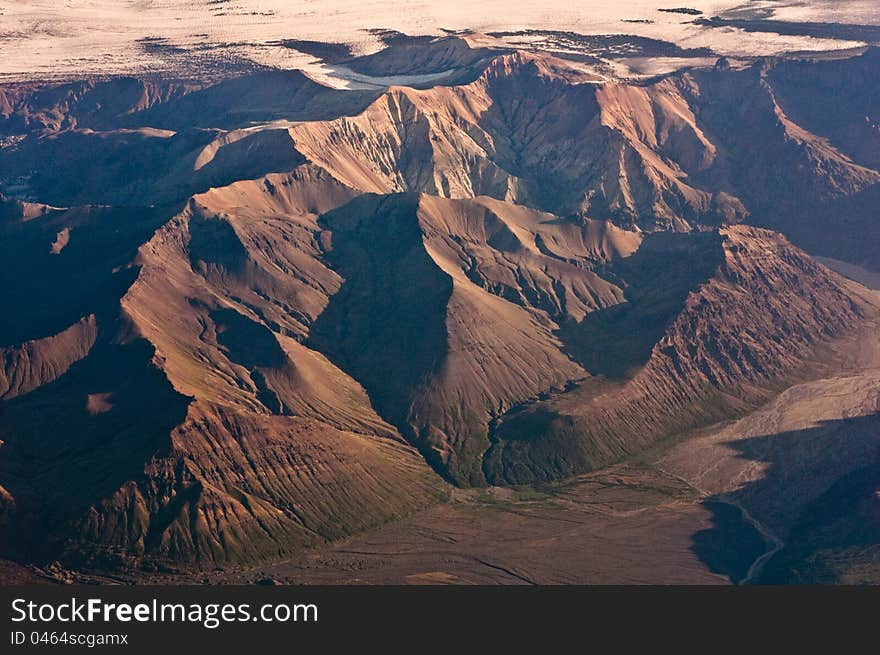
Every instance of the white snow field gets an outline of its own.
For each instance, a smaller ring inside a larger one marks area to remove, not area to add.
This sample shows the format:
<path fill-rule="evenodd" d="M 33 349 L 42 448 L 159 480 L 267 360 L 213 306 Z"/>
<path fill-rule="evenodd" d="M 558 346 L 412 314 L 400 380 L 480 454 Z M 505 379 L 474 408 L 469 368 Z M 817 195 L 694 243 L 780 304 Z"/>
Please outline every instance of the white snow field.
<path fill-rule="evenodd" d="M 789 51 L 845 49 L 865 44 L 860 40 L 748 31 L 734 27 L 710 27 L 693 24 L 694 15 L 659 11 L 684 6 L 703 12 L 702 17 L 762 18 L 811 23 L 880 24 L 876 0 L 584 0 L 574 3 L 569 0 L 449 0 L 432 2 L 397 0 L 0 0 L 0 80 L 167 71 L 199 60 L 249 62 L 288 68 L 314 68 L 315 58 L 279 44 L 280 39 L 301 39 L 350 44 L 355 52 L 366 53 L 381 47 L 378 39 L 367 31 L 371 28 L 387 28 L 410 34 L 441 34 L 442 30 L 511 31 L 520 29 L 569 31 L 584 34 L 631 34 L 670 41 L 687 48 L 708 47 L 722 55 L 770 55 Z M 332 81 L 333 75 L 316 68 L 316 75 Z"/>

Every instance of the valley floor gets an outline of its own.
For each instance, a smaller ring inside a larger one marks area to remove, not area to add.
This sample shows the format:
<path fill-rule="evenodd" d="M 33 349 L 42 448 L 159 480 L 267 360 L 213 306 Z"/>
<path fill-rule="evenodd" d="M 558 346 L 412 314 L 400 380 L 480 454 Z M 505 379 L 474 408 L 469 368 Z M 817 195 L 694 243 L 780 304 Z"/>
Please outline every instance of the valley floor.
<path fill-rule="evenodd" d="M 544 489 L 490 489 L 456 491 L 451 502 L 426 510 L 413 517 L 352 538 L 294 560 L 247 571 L 205 575 L 200 581 L 208 583 L 249 583 L 269 580 L 285 584 L 725 584 L 726 576 L 709 571 L 691 547 L 692 534 L 713 529 L 713 511 L 701 505 L 699 495 L 679 479 L 648 467 L 621 466 Z M 742 567 L 758 553 L 739 553 Z M 756 545 L 759 552 L 763 546 L 758 538 Z"/>

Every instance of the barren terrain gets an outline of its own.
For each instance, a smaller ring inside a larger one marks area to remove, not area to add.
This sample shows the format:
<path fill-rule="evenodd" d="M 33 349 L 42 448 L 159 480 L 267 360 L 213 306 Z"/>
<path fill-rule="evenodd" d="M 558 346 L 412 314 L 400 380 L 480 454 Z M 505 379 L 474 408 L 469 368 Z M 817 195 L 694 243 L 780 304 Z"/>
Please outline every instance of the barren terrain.
<path fill-rule="evenodd" d="M 41 2 L 0 9 L 20 24 L 63 25 L 46 33 L 46 51 L 107 31 L 117 36 L 79 65 L 17 70 L 14 57 L 0 90 L 0 370 L 0 556 L 9 579 L 317 583 L 638 583 L 871 582 L 876 573 L 880 384 L 878 210 L 880 195 L 880 57 L 872 21 L 827 23 L 822 5 L 651 7 L 651 18 L 624 34 L 597 21 L 590 31 L 535 19 L 459 32 L 373 30 L 366 44 L 319 41 L 310 34 L 270 35 L 286 8 L 213 7 L 210 63 L 188 50 L 186 20 L 165 39 L 110 27 L 129 16 L 123 8 L 89 29 Z M 288 68 L 256 57 L 262 46 L 298 52 L 311 63 Z M 146 13 L 163 25 L 175 3 L 153 3 Z M 237 54 L 214 41 L 241 28 Z M 125 71 L 101 67 L 120 53 Z M 207 8 L 189 3 L 192 21 Z"/>

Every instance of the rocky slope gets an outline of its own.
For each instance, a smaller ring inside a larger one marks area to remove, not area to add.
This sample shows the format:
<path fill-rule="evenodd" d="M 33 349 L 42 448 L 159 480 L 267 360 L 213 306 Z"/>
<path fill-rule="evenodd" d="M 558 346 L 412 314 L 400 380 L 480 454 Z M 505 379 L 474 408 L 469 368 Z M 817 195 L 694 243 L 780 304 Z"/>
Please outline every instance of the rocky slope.
<path fill-rule="evenodd" d="M 815 348 L 830 336 L 843 334 L 867 316 L 876 316 L 876 300 L 854 296 L 838 277 L 771 232 L 738 226 L 721 230 L 723 255 L 715 274 L 685 297 L 684 305 L 652 349 L 645 365 L 619 388 L 595 391 L 589 386 L 501 417 L 493 432 L 494 443 L 483 464 L 490 481 L 520 483 L 566 476 L 578 471 L 599 467 L 640 451 L 660 439 L 755 409 L 798 376 L 811 375 L 805 368 L 815 354 Z"/>
<path fill-rule="evenodd" d="M 68 281 L 72 294 L 47 315 L 41 301 L 48 293 L 24 288 L 16 322 L 4 331 L 6 341 L 17 339 L 13 328 L 67 322 L 66 316 L 91 312 L 60 333 L 5 351 L 4 364 L 4 441 L 0 461 L 3 472 L 4 549 L 15 556 L 102 566 L 137 565 L 144 561 L 163 566 L 208 566 L 273 558 L 387 521 L 443 498 L 446 491 L 423 461 L 373 409 L 361 386 L 319 354 L 296 341 L 297 319 L 276 298 L 295 302 L 298 282 L 291 272 L 305 253 L 292 244 L 288 263 L 281 249 L 263 251 L 263 261 L 252 261 L 231 223 L 208 211 L 212 197 L 195 200 L 156 232 L 135 237 L 124 282 L 113 297 L 99 277 L 119 274 L 82 268 L 85 261 L 112 268 L 113 257 L 100 255 L 102 243 L 68 212 L 52 213 L 10 227 L 33 235 L 31 240 L 17 239 L 17 257 L 9 256 L 8 276 L 18 277 L 37 259 L 57 258 L 81 272 Z M 297 195 L 296 186 L 309 172 L 276 179 L 280 192 L 271 210 L 280 214 L 243 239 L 295 239 L 298 220 L 307 226 L 314 221 L 305 208 L 318 192 L 317 209 L 325 208 L 346 194 L 326 187 Z M 71 242 L 55 255 L 46 240 L 64 224 Z M 47 265 L 38 283 L 64 291 L 64 265 L 52 279 Z M 314 283 L 334 288 L 335 274 L 323 268 Z M 272 313 L 285 316 L 283 326 L 270 321 Z M 117 235 L 116 254 L 125 254 Z M 306 283 L 304 297 L 315 289 Z"/>

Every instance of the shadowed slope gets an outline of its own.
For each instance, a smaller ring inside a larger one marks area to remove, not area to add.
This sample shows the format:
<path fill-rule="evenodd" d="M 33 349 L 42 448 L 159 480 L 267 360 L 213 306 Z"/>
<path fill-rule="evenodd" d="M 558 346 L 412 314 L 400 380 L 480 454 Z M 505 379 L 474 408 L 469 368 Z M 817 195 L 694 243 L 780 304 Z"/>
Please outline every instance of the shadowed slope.
<path fill-rule="evenodd" d="M 7 526 L 2 539 L 3 552 L 33 561 L 50 561 L 67 554 L 75 561 L 94 546 L 116 546 L 106 543 L 106 535 L 89 538 L 89 523 L 103 526 L 100 531 L 115 532 L 114 542 L 128 542 L 126 550 L 139 550 L 137 521 L 144 518 L 133 513 L 128 521 L 118 516 L 104 516 L 99 505 L 129 480 L 143 480 L 145 465 L 155 457 L 167 456 L 172 446 L 168 433 L 185 415 L 188 400 L 173 390 L 160 371 L 151 365 L 152 348 L 141 339 L 124 347 L 102 343 L 59 380 L 4 404 L 2 416 L 5 442 L 0 450 L 0 466 L 4 487 L 3 518 Z"/>
<path fill-rule="evenodd" d="M 332 207 L 332 192 L 313 204 L 311 184 L 326 185 L 318 174 L 305 170 L 224 192 L 266 197 L 260 223 L 248 220 L 261 206 L 254 202 L 246 216 L 204 214 L 214 198 L 208 193 L 160 228 L 137 255 L 137 279 L 121 299 L 123 322 L 115 321 L 88 356 L 55 381 L 38 380 L 40 387 L 4 405 L 3 511 L 6 536 L 17 530 L 47 536 L 42 548 L 29 550 L 35 560 L 63 557 L 69 564 L 101 566 L 208 566 L 273 558 L 401 516 L 444 497 L 445 490 L 418 455 L 374 411 L 362 388 L 322 356 L 263 323 L 263 316 L 278 315 L 274 328 L 295 336 L 310 319 L 306 310 L 294 316 L 278 308 L 309 288 L 316 297 L 335 277 L 308 254 L 318 245 L 312 210 Z M 29 544 L 5 542 L 4 549 L 22 558 Z M 63 462 L 83 460 L 77 474 L 64 473 Z M 290 277 L 295 266 L 311 266 L 308 276 Z M 290 244 L 288 251 L 267 248 L 272 241 Z M 107 305 L 100 316 L 114 319 L 111 309 L 118 301 Z M 52 432 L 52 441 L 35 439 L 37 432 Z M 41 496 L 42 485 L 58 490 Z M 38 441 L 44 457 L 34 455 Z"/>
<path fill-rule="evenodd" d="M 445 475 L 464 483 L 483 483 L 480 460 L 488 444 L 486 436 L 491 418 L 519 403 L 584 376 L 583 370 L 566 357 L 552 334 L 558 318 L 619 302 L 619 290 L 591 272 L 592 260 L 629 251 L 638 241 L 637 236 L 594 224 L 561 223 L 553 217 L 487 199 L 452 201 L 429 197 L 397 196 L 382 200 L 367 196 L 321 218 L 321 224 L 330 230 L 332 246 L 324 259 L 347 280 L 311 329 L 311 342 L 365 385 L 380 414 L 399 427 Z"/>
<path fill-rule="evenodd" d="M 188 129 L 194 127 L 232 129 L 275 120 L 300 121 L 326 120 L 342 115 L 357 113 L 376 97 L 377 93 L 370 91 L 341 91 L 316 83 L 298 70 L 269 70 L 226 80 L 129 116 L 126 121 L 133 126 L 149 126 L 175 130 Z"/>
<path fill-rule="evenodd" d="M 606 465 L 672 434 L 708 424 L 755 408 L 798 375 L 811 375 L 804 367 L 814 356 L 815 349 L 830 337 L 846 335 L 863 315 L 876 313 L 876 301 L 852 294 L 836 275 L 821 267 L 773 233 L 742 227 L 724 229 L 724 259 L 713 277 L 688 296 L 683 309 L 670 324 L 643 368 L 620 388 L 596 392 L 588 387 L 507 415 L 493 433 L 493 448 L 487 455 L 485 467 L 488 479 L 513 483 L 550 479 Z M 749 304 L 758 297 L 761 304 Z"/>

